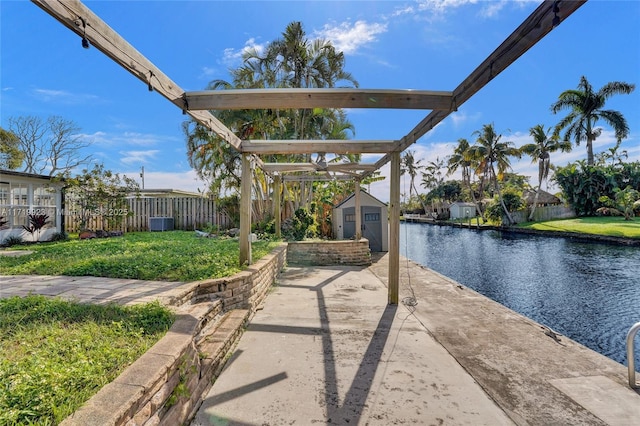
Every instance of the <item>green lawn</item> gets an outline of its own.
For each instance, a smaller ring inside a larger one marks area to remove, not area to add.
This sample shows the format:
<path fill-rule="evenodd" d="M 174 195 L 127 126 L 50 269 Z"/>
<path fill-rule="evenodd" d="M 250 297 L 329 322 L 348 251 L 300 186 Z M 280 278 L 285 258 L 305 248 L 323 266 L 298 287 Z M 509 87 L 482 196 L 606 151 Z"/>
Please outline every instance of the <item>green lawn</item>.
<path fill-rule="evenodd" d="M 42 275 L 94 276 L 133 279 L 173 281 L 190 281 L 228 276 L 240 271 L 239 262 L 239 244 L 237 239 L 198 238 L 193 232 L 183 231 L 172 231 L 168 232 L 146 232 L 128 233 L 121 237 L 86 240 L 73 239 L 62 242 L 43 243 L 13 246 L 12 249 L 33 250 L 33 254 L 17 257 L 0 256 L 0 274 L 11 275 L 27 274 Z M 252 256 L 255 261 L 264 256 L 280 243 L 276 242 L 259 241 L 252 244 Z"/>
<path fill-rule="evenodd" d="M 606 217 L 588 217 L 569 219 L 556 220 L 544 222 L 519 224 L 517 227 L 545 231 L 575 232 L 579 233 L 600 235 L 629 238 L 640 239 L 640 217 L 630 221 L 626 221 L 621 217 Z"/>
<path fill-rule="evenodd" d="M 0 425 L 56 424 L 72 413 L 104 385 L 110 382 L 158 340 L 162 337 L 173 321 L 173 315 L 157 303 L 130 307 L 85 305 L 37 296 L 0 298 Z M 0 256 L 0 274 L 68 275 L 176 281 L 189 281 L 228 276 L 240 271 L 238 239 L 197 238 L 193 232 L 173 231 L 159 233 L 143 232 L 126 234 L 122 237 L 19 245 L 10 249 L 34 251 L 28 255 L 17 257 Z M 278 242 L 260 241 L 252 244 L 252 258 L 258 260 L 277 246 Z"/>
<path fill-rule="evenodd" d="M 113 380 L 129 365 L 138 358 L 166 333 L 174 320 L 174 315 L 167 309 L 155 303 L 130 307 L 86 305 L 38 296 L 0 298 L 0 425 L 56 425 L 76 410 L 102 387 Z"/>

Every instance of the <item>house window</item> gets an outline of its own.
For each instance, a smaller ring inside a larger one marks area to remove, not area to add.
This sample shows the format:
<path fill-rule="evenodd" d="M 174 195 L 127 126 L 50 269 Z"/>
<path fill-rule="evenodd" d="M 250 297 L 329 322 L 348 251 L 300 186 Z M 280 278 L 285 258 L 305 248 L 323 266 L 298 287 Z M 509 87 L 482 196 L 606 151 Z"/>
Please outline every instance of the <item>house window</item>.
<path fill-rule="evenodd" d="M 355 222 L 355 214 L 346 214 L 345 217 L 345 222 Z"/>
<path fill-rule="evenodd" d="M 366 213 L 364 217 L 365 222 L 375 222 L 380 221 L 380 214 L 378 213 Z"/>
<path fill-rule="evenodd" d="M 48 221 L 48 226 L 56 226 L 56 208 L 55 191 L 45 185 L 34 185 L 33 205 L 30 211 L 31 214 L 40 215 L 44 214 L 49 216 Z"/>
<path fill-rule="evenodd" d="M 10 204 L 9 221 L 10 225 L 15 226 L 21 226 L 29 224 L 27 219 L 29 207 L 28 194 L 28 186 L 25 184 L 18 184 L 20 183 L 10 185 L 10 193 L 11 200 Z"/>

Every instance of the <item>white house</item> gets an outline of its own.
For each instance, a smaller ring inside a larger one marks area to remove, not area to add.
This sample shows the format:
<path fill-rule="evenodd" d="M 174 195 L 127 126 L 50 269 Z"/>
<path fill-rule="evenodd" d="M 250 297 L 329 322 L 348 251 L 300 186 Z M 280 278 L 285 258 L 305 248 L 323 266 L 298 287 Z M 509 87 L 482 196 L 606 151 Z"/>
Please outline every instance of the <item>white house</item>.
<path fill-rule="evenodd" d="M 449 206 L 450 214 L 450 219 L 472 218 L 477 215 L 476 208 L 475 204 L 467 202 L 454 202 Z"/>
<path fill-rule="evenodd" d="M 0 229 L 0 243 L 10 236 L 21 237 L 26 241 L 30 241 L 35 238 L 41 241 L 47 241 L 54 233 L 63 231 L 63 207 L 62 184 L 53 182 L 49 176 L 4 170 L 0 170 L 0 221 L 5 223 Z M 32 235 L 22 227 L 30 227 L 29 215 L 48 215 L 48 224 L 36 234 Z"/>
<path fill-rule="evenodd" d="M 388 251 L 388 213 L 387 204 L 381 201 L 364 191 L 360 191 L 362 236 L 369 240 L 369 247 L 372 252 L 384 252 Z M 334 235 L 338 240 L 349 239 L 355 237 L 355 194 L 351 194 L 340 203 L 333 207 L 332 222 Z"/>

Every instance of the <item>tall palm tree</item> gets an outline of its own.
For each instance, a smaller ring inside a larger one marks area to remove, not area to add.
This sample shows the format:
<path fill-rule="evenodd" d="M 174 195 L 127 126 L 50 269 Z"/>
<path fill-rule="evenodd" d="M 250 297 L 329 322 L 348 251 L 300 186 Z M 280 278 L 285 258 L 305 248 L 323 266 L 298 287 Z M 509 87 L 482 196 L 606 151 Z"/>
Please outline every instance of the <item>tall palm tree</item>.
<path fill-rule="evenodd" d="M 294 88 L 335 87 L 341 83 L 357 86 L 357 82 L 344 68 L 344 56 L 342 52 L 337 52 L 330 42 L 322 40 L 308 40 L 300 22 L 293 22 L 288 25 L 280 38 L 271 43 L 263 54 L 254 48 L 243 53 L 243 62 L 241 66 L 231 71 L 232 81 L 214 80 L 207 87 L 211 90 L 266 88 Z M 347 139 L 353 128 L 342 109 L 277 110 L 235 110 L 211 111 L 242 139 L 256 138 L 267 139 Z M 203 177 L 207 175 L 220 188 L 237 184 L 239 156 L 236 151 L 216 135 L 210 135 L 203 127 L 192 122 L 184 125 L 190 162 Z M 271 162 L 311 161 L 311 155 L 274 155 L 267 159 Z M 302 200 L 305 193 L 295 187 L 295 200 Z"/>
<path fill-rule="evenodd" d="M 509 157 L 521 158 L 521 153 L 519 149 L 515 148 L 513 142 L 509 141 L 501 141 L 502 135 L 496 134 L 493 124 L 485 124 L 481 131 L 477 131 L 472 134 L 477 135 L 476 144 L 469 149 L 472 157 L 479 159 L 476 173 L 481 173 L 485 176 L 489 176 L 489 179 L 492 184 L 495 191 L 498 195 L 499 201 L 509 221 L 509 225 L 514 222 L 504 202 L 501 191 L 499 182 L 503 177 L 505 172 L 511 167 Z"/>
<path fill-rule="evenodd" d="M 415 179 L 419 171 L 425 167 L 420 164 L 422 160 L 415 160 L 415 151 L 408 150 L 402 157 L 401 163 L 401 167 L 400 171 L 401 175 L 408 174 L 410 178 L 410 198 L 412 197 L 413 193 L 418 194 L 418 192 L 415 186 Z"/>
<path fill-rule="evenodd" d="M 560 94 L 558 101 L 551 105 L 551 110 L 554 114 L 564 109 L 570 109 L 569 114 L 556 125 L 555 133 L 559 134 L 565 128 L 564 140 L 574 140 L 577 145 L 586 140 L 587 150 L 587 165 L 594 165 L 593 141 L 601 134 L 602 129 L 595 127 L 598 121 L 603 121 L 612 127 L 618 140 L 628 137 L 629 129 L 626 119 L 619 111 L 604 109 L 605 103 L 611 96 L 618 94 L 629 94 L 635 89 L 635 85 L 623 82 L 614 81 L 606 84 L 596 92 L 583 75 L 577 89 L 567 90 Z"/>
<path fill-rule="evenodd" d="M 442 171 L 445 165 L 443 160 L 436 156 L 436 160 L 428 162 L 423 168 L 425 170 L 422 174 L 422 181 L 421 186 L 425 187 L 429 191 L 435 190 L 444 182 L 444 177 Z M 431 212 L 436 213 L 435 201 L 433 197 L 431 197 Z"/>
<path fill-rule="evenodd" d="M 475 196 L 475 193 L 471 185 L 471 172 L 477 162 L 473 157 L 471 150 L 470 152 L 471 145 L 468 140 L 464 138 L 460 138 L 458 141 L 458 145 L 454 148 L 454 153 L 448 158 L 447 167 L 447 174 L 450 175 L 461 169 L 463 185 L 466 185 L 470 193 L 471 199 L 476 207 L 476 211 L 479 212 L 484 220 L 484 213 L 480 208 L 479 204 Z"/>
<path fill-rule="evenodd" d="M 525 144 L 520 149 L 523 154 L 529 155 L 532 159 L 532 163 L 538 162 L 538 183 L 535 194 L 531 211 L 529 217 L 529 221 L 533 220 L 534 214 L 538 200 L 541 186 L 543 180 L 547 180 L 551 164 L 550 159 L 550 154 L 558 151 L 567 152 L 571 151 L 572 147 L 571 143 L 565 140 L 561 140 L 557 134 L 549 135 L 552 130 L 551 128 L 545 131 L 544 125 L 538 124 L 530 129 L 530 135 L 533 137 L 534 143 Z"/>

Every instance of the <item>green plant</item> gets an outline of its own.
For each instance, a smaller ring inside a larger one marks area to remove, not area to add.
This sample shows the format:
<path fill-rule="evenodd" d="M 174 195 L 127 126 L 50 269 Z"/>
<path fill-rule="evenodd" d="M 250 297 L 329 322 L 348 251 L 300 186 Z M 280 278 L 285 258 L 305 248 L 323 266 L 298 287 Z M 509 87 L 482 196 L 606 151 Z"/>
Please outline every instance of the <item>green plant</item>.
<path fill-rule="evenodd" d="M 315 218 L 314 209 L 314 204 L 312 203 L 311 209 L 307 209 L 301 208 L 295 211 L 294 216 L 284 222 L 282 232 L 285 239 L 290 240 L 300 241 L 306 238 L 313 238 L 317 236 L 317 228 L 318 226 Z"/>
<path fill-rule="evenodd" d="M 166 308 L 157 303 L 127 307 L 112 304 L 104 306 L 74 303 L 60 299 L 42 296 L 11 297 L 0 301 L 0 368 L 0 383 L 5 384 L 0 391 L 0 425 L 57 424 L 77 409 L 103 386 L 116 378 L 119 374 L 157 341 L 170 328 L 175 316 Z"/>
<path fill-rule="evenodd" d="M 2 245 L 8 247 L 19 245 L 23 244 L 23 239 L 21 236 L 11 235 L 3 240 Z"/>
<path fill-rule="evenodd" d="M 509 212 L 514 212 L 524 207 L 524 201 L 523 201 L 520 193 L 516 190 L 512 188 L 507 188 L 503 191 L 502 198 L 505 206 Z M 485 212 L 486 218 L 494 222 L 502 223 L 502 219 L 506 214 L 503 206 L 496 197 L 487 207 Z"/>
<path fill-rule="evenodd" d="M 69 237 L 67 233 L 63 231 L 59 232 L 57 232 L 53 234 L 49 240 L 51 242 L 68 241 L 69 239 Z"/>
<path fill-rule="evenodd" d="M 618 188 L 614 189 L 615 198 L 613 200 L 607 196 L 600 197 L 599 201 L 606 205 L 596 211 L 603 214 L 606 210 L 606 214 L 610 215 L 623 216 L 625 220 L 631 220 L 634 215 L 634 211 L 640 207 L 640 192 L 634 189 L 630 186 L 627 186 L 623 191 Z"/>

